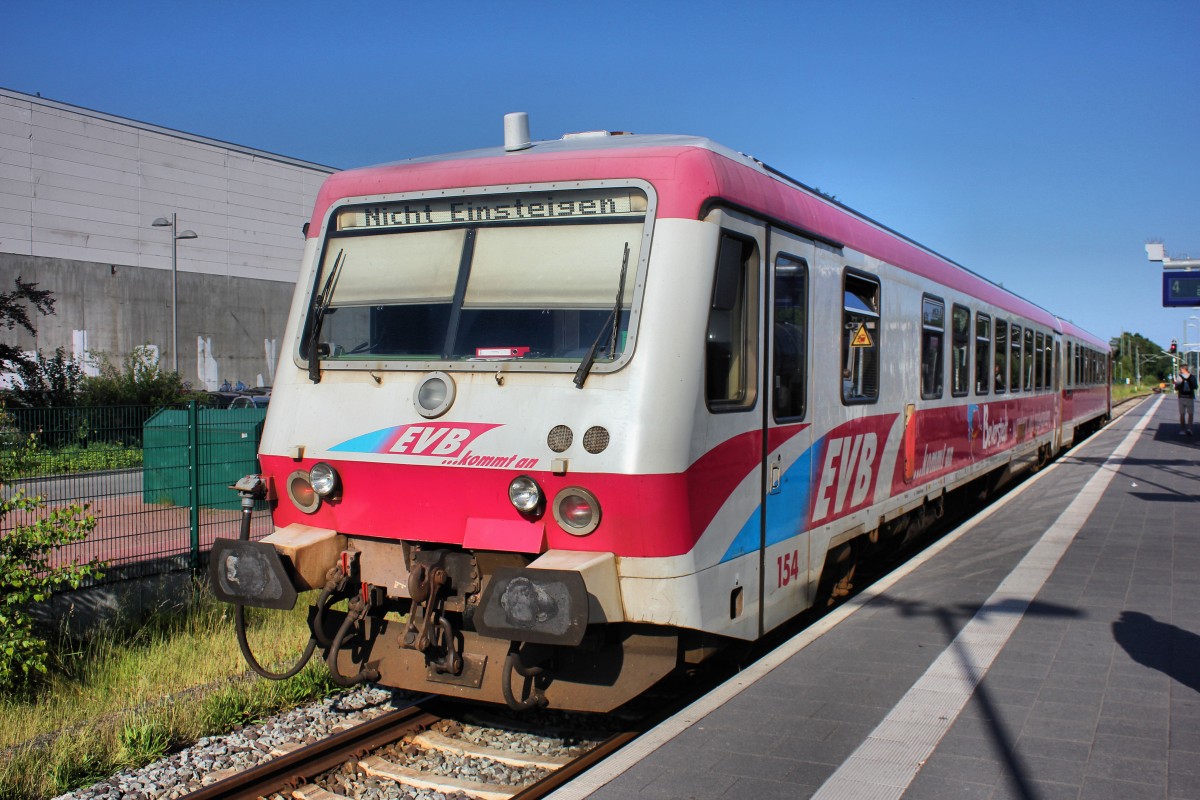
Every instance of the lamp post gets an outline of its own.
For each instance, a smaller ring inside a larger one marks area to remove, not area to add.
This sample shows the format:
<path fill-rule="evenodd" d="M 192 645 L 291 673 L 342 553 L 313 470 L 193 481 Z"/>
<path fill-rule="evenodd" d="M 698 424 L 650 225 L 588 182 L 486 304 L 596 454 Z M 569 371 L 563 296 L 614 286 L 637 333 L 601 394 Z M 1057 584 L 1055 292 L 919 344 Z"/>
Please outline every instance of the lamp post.
<path fill-rule="evenodd" d="M 157 227 L 170 227 L 172 236 L 172 253 L 171 274 L 172 298 L 171 306 L 172 322 L 172 338 L 171 342 L 173 371 L 178 373 L 178 338 L 177 307 L 178 303 L 177 282 L 177 241 L 187 239 L 195 239 L 199 237 L 193 230 L 177 231 L 177 215 L 174 211 L 169 220 L 164 217 L 159 217 L 153 221 L 152 226 Z"/>

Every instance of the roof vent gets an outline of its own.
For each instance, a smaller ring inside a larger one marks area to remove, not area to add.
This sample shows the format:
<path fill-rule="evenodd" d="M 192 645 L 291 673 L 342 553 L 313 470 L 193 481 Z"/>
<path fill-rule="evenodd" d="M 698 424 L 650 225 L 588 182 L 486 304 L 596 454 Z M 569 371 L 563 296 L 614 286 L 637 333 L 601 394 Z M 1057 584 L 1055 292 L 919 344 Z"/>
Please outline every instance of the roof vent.
<path fill-rule="evenodd" d="M 528 116 L 527 112 L 515 112 L 504 115 L 504 144 L 506 151 L 513 152 L 523 150 L 531 147 L 530 133 Z"/>
<path fill-rule="evenodd" d="M 606 130 L 594 130 L 590 131 L 574 132 L 564 134 L 562 138 L 565 140 L 591 138 L 604 138 L 612 135 L 612 133 Z"/>

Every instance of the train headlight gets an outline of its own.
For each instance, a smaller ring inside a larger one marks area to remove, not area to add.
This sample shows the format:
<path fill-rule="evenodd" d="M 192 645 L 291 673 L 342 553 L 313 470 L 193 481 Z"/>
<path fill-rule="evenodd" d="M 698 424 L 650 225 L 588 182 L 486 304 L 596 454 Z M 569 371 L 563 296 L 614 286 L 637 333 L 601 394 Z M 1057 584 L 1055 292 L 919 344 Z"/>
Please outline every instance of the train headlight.
<path fill-rule="evenodd" d="M 287 494 L 297 508 L 306 514 L 313 514 L 320 506 L 321 498 L 315 491 L 311 481 L 309 473 L 303 470 L 297 470 L 289 475 L 286 482 Z"/>
<path fill-rule="evenodd" d="M 511 481 L 508 491 L 510 501 L 516 510 L 524 514 L 534 514 L 542 507 L 543 497 L 540 486 L 530 477 L 521 475 Z"/>
<path fill-rule="evenodd" d="M 599 502 L 591 492 L 578 487 L 569 487 L 559 492 L 553 503 L 553 511 L 555 519 L 564 530 L 575 535 L 585 535 L 594 531 L 600 522 L 601 514 Z"/>
<path fill-rule="evenodd" d="M 444 372 L 435 372 L 428 375 L 419 383 L 414 391 L 413 401 L 418 413 L 427 418 L 435 418 L 445 413 L 453 404 L 455 397 L 455 384 L 450 375 Z"/>
<path fill-rule="evenodd" d="M 309 473 L 311 487 L 320 497 L 328 499 L 334 496 L 340 488 L 340 479 L 338 474 L 330 464 L 319 462 L 313 466 Z"/>

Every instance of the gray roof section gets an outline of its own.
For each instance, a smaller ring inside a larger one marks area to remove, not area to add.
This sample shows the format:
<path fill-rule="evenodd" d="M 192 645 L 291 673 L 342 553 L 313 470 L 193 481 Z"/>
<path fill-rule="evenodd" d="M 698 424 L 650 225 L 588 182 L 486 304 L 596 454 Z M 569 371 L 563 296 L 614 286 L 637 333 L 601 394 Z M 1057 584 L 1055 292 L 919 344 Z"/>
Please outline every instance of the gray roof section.
<path fill-rule="evenodd" d="M 181 131 L 44 98 L 38 95 L 31 95 L 0 87 L 0 96 L 86 116 L 186 140 L 210 145 L 241 153 L 298 167 L 329 173 L 337 172 L 341 168 L 318 164 L 228 142 Z"/>

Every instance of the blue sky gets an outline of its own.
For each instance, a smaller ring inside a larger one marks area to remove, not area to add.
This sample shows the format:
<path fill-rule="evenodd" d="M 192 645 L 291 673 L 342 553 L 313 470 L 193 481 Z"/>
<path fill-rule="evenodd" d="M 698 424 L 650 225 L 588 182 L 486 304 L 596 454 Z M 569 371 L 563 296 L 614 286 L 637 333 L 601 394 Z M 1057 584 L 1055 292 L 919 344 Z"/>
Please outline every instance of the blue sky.
<path fill-rule="evenodd" d="M 324 164 L 348 167 L 501 143 L 504 112 L 528 111 L 535 140 L 589 128 L 703 135 L 758 158 L 1107 339 L 1134 330 L 1166 346 L 1200 310 L 1161 308 L 1161 269 L 1144 256 L 1146 239 L 1164 241 L 1170 257 L 1200 256 L 1200 4 L 1194 0 L 1123 2 L 682 2 L 524 3 L 260 2 L 8 2 L 0 20 L 0 87 Z"/>

